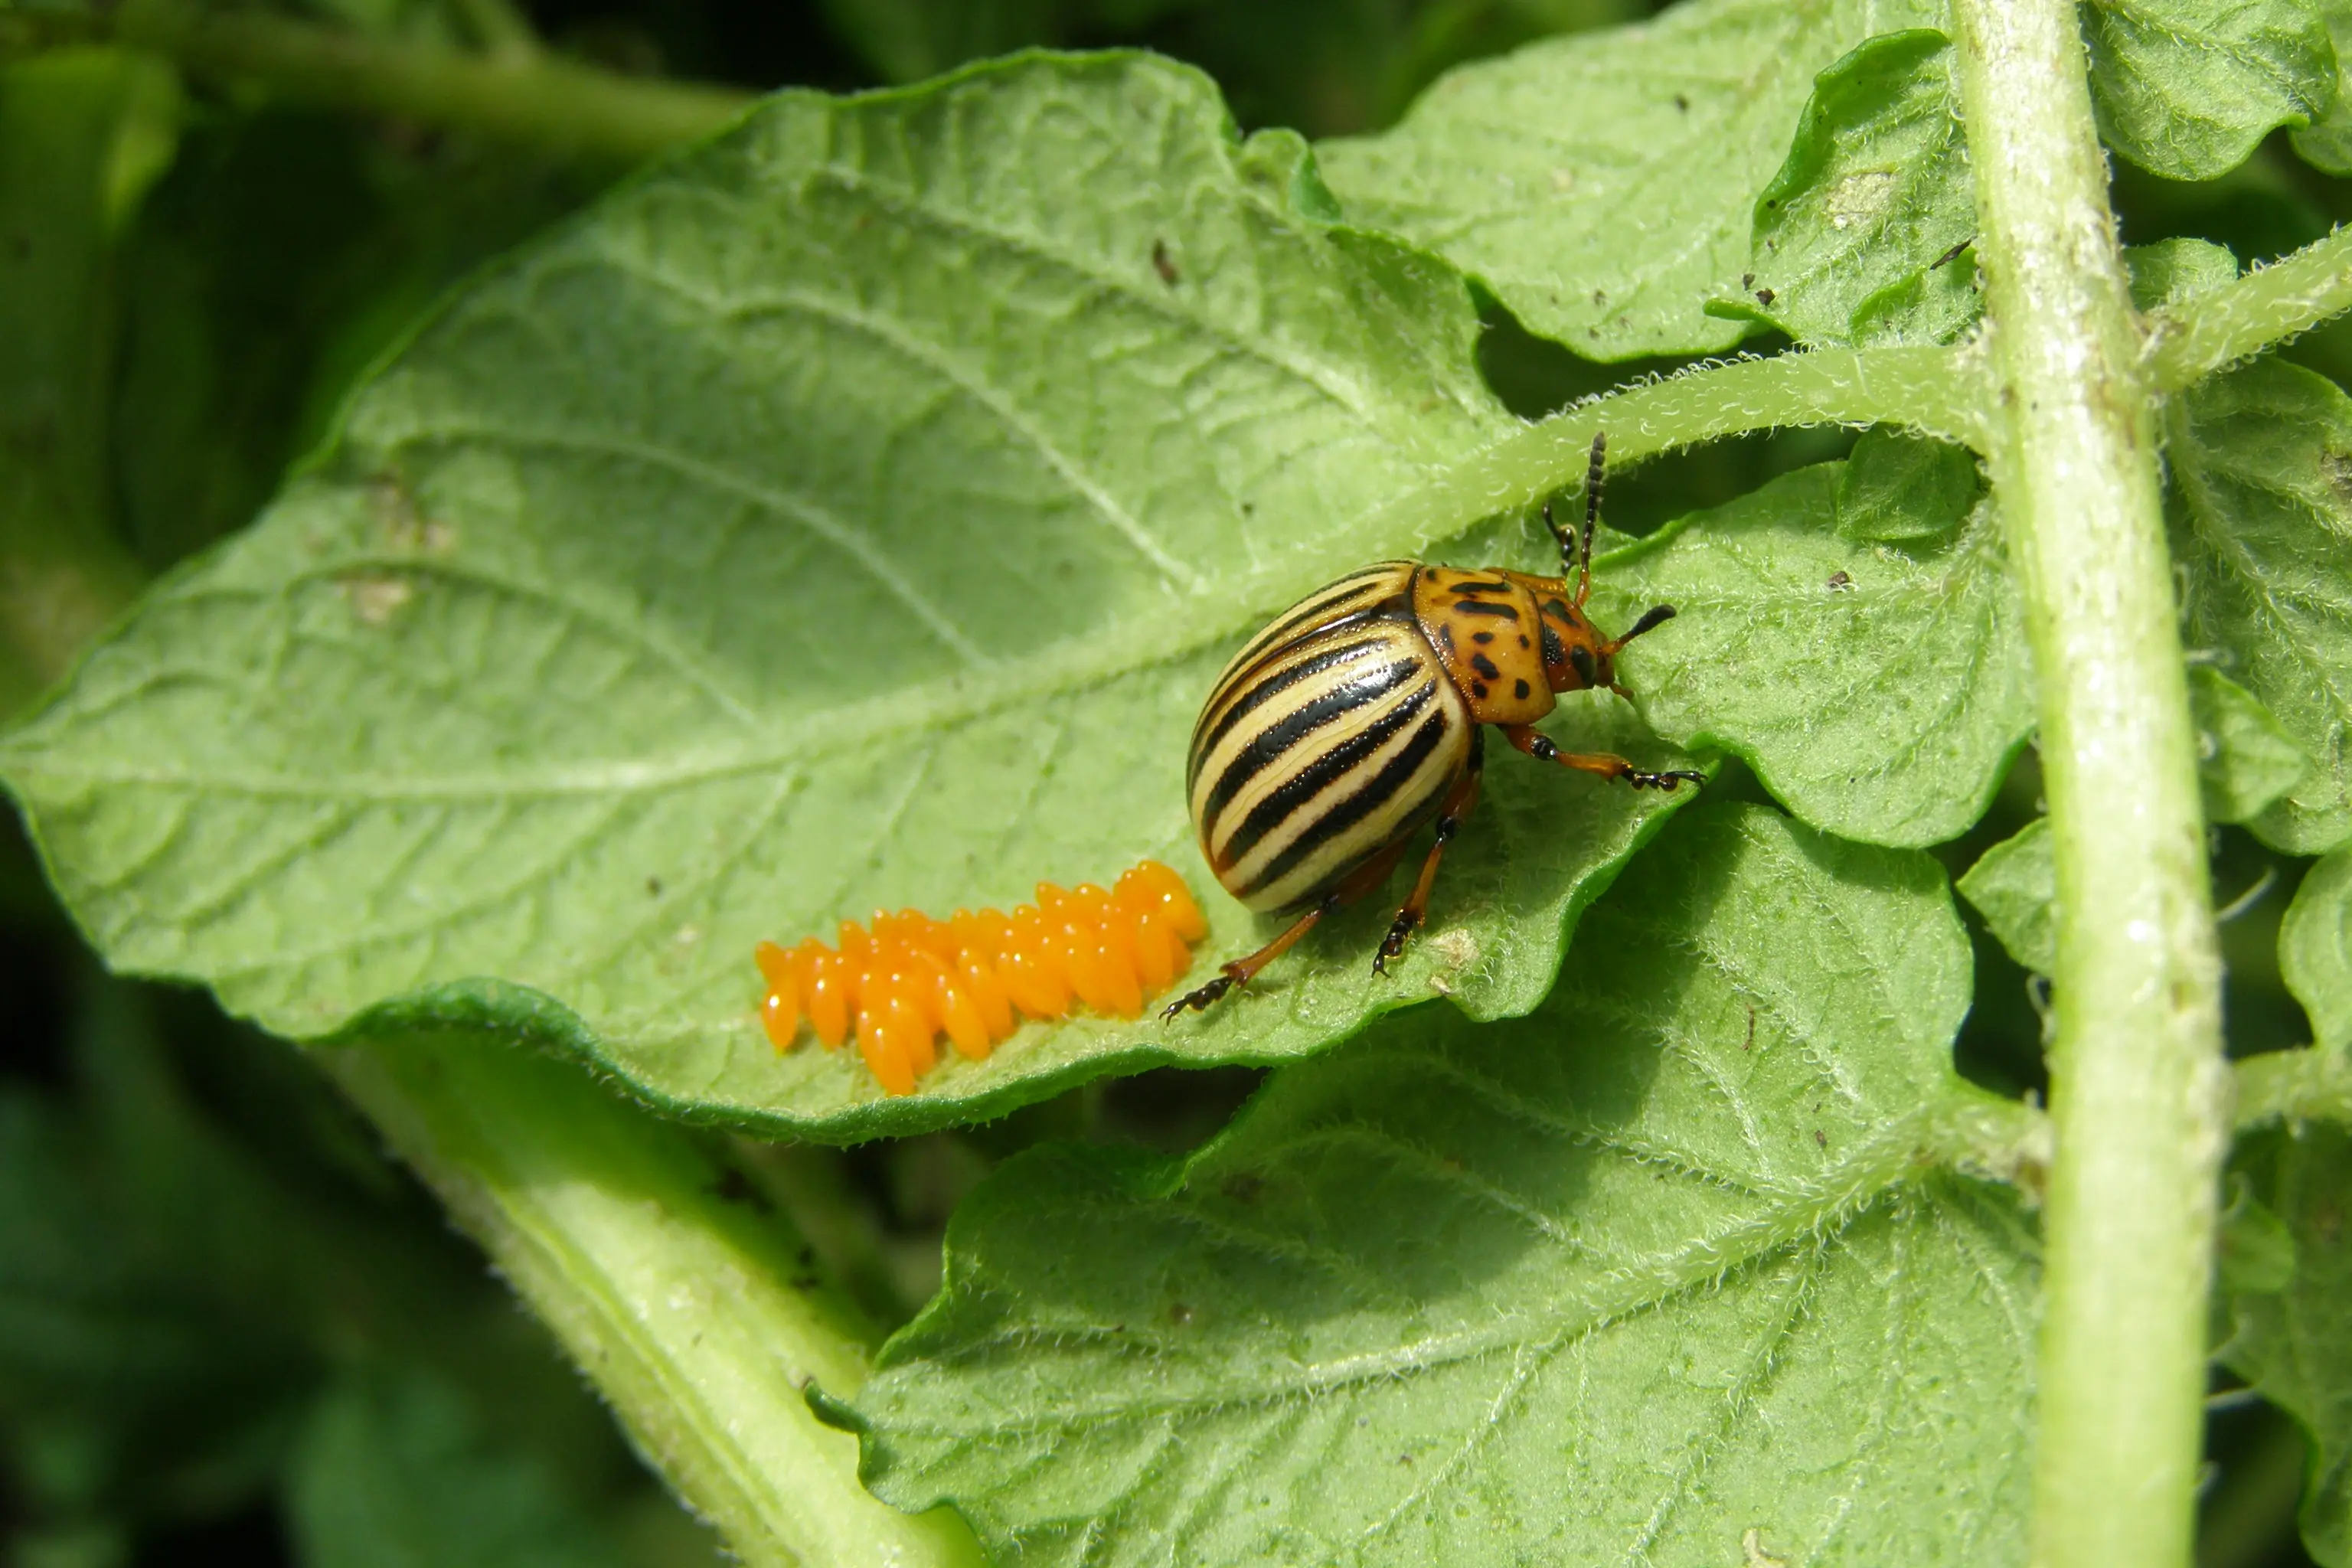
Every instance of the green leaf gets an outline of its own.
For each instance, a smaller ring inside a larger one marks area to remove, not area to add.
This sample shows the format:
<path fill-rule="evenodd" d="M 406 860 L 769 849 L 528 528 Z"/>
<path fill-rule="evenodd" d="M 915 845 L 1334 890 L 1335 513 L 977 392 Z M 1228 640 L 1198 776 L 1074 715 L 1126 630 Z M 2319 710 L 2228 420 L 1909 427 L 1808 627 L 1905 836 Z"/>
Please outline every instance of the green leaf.
<path fill-rule="evenodd" d="M 1975 456 L 1964 447 L 1884 425 L 1863 433 L 1847 460 L 1835 501 L 1836 531 L 1843 538 L 1857 542 L 1909 545 L 1945 538 L 1964 520 L 1984 489 Z"/>
<path fill-rule="evenodd" d="M 2325 111 L 2306 128 L 2294 132 L 2291 140 L 2296 153 L 2307 162 L 2327 173 L 2338 175 L 2352 174 L 2352 0 L 2316 0 L 2316 7 L 2326 25 L 2333 48 L 2336 74 L 2336 93 Z"/>
<path fill-rule="evenodd" d="M 2234 282 L 2240 274 L 2236 258 L 2227 247 L 2195 237 L 2177 237 L 2142 246 L 2126 247 L 2124 253 L 2134 306 L 2145 313 Z"/>
<path fill-rule="evenodd" d="M 2083 8 L 2082 22 L 2090 60 L 2094 108 L 2102 138 L 2121 155 L 2160 177 L 2184 181 L 2214 179 L 2247 160 L 2268 132 L 2282 125 L 2306 126 L 2335 100 L 2336 60 L 2326 23 L 2315 0 L 2242 0 L 2218 6 L 2202 0 L 2093 0 Z"/>
<path fill-rule="evenodd" d="M 950 1063 L 909 1100 L 887 1100 L 851 1052 L 773 1054 L 759 1033 L 751 948 L 890 907 L 1013 906 L 1039 880 L 1107 879 L 1144 854 L 1168 859 L 1207 892 L 1181 798 L 1181 755 L 1199 702 L 1241 636 L 1346 567 L 1444 544 L 1367 529 L 1378 507 L 1515 425 L 1475 377 L 1475 316 L 1456 274 L 1385 238 L 1324 226 L 1290 205 L 1311 184 L 1296 137 L 1241 146 L 1203 78 L 1148 56 L 1021 59 L 915 91 L 845 100 L 788 94 L 465 294 L 353 401 L 342 434 L 247 537 L 162 588 L 58 702 L 0 749 L 66 899 L 114 964 L 211 982 L 230 1007 L 297 1037 L 341 1030 L 369 1010 L 530 1032 L 587 1050 L 646 1097 L 699 1116 L 848 1138 L 985 1118 L 1110 1069 L 1301 1055 L 1440 989 L 1479 1016 L 1526 1010 L 1550 986 L 1570 920 L 1675 801 L 1505 760 L 1440 886 L 1433 927 L 1385 981 L 1368 963 L 1387 912 L 1367 906 L 1234 1004 L 1177 1026 L 1093 1018 L 1026 1030 L 985 1064 Z M 1669 756 L 1605 693 L 1567 703 L 1554 733 L 1660 766 Z M 1206 959 L 1247 952 L 1267 929 L 1217 895 Z"/>
<path fill-rule="evenodd" d="M 2037 817 L 2019 833 L 1987 850 L 1956 884 L 1958 890 L 1984 917 L 1987 926 L 2016 963 L 2035 973 L 2049 975 L 2055 970 L 2055 864 L 2048 817 Z"/>
<path fill-rule="evenodd" d="M 2291 789 L 2308 771 L 2308 760 L 2273 716 L 2250 694 L 2207 667 L 2194 667 L 2187 672 L 2191 707 L 2199 735 L 2199 771 L 2204 809 L 2209 820 L 2221 823 L 2248 822 Z M 1958 890 L 1985 918 L 1988 927 L 2019 964 L 2044 976 L 2055 973 L 2054 905 L 2056 894 L 2054 856 L 2046 817 L 2036 819 L 2011 837 L 1988 850 L 1957 883 Z"/>
<path fill-rule="evenodd" d="M 327 1393 L 313 1410 L 293 1458 L 289 1482 L 290 1531 L 306 1568 L 405 1568 L 411 1564 L 528 1568 L 620 1568 L 625 1559 L 593 1513 L 535 1455 L 496 1443 L 457 1389 L 426 1373 L 394 1368 L 353 1373 Z"/>
<path fill-rule="evenodd" d="M 509 149 L 479 148 L 455 159 L 437 142 L 415 148 L 348 117 L 280 110 L 212 118 L 190 129 L 173 170 L 158 184 L 124 244 L 122 340 L 111 428 L 110 479 L 120 498 L 122 528 L 150 565 L 161 569 L 250 521 L 278 486 L 289 459 L 318 440 L 348 387 L 457 279 L 586 198 L 587 175 Z"/>
<path fill-rule="evenodd" d="M 2310 760 L 2296 741 L 2257 698 L 2210 668 L 2200 666 L 2188 671 L 2191 709 L 2198 729 L 2200 778 L 2205 813 L 2211 821 L 2232 824 L 2249 822 L 2292 792 L 2311 770 Z"/>
<path fill-rule="evenodd" d="M 2266 359 L 2201 383 L 2175 399 L 2167 415 L 2173 489 L 2169 500 L 2174 558 L 2187 567 L 2188 634 L 2195 644 L 2222 652 L 2225 670 L 2270 710 L 2315 764 L 2299 784 L 2251 824 L 2264 842 L 2293 854 L 2321 853 L 2352 837 L 2352 759 L 2347 755 L 2346 725 L 2352 718 L 2352 584 L 2341 564 L 2352 555 L 2352 401 L 2330 382 L 2306 370 Z"/>
<path fill-rule="evenodd" d="M 2346 1198 L 2352 1191 L 2352 1134 L 2330 1123 L 2311 1121 L 2263 1131 L 2242 1145 L 2233 1166 L 2245 1176 L 2252 1197 L 2283 1222 L 2293 1249 L 2294 1274 L 2283 1289 L 2273 1277 L 2256 1281 L 2268 1289 L 2237 1290 L 2228 1298 L 2233 1332 L 2220 1354 L 2224 1362 L 2271 1401 L 2291 1414 L 2311 1437 L 2314 1452 L 2301 1513 L 2303 1541 L 2315 1561 L 2332 1568 L 2352 1563 L 2352 1223 Z"/>
<path fill-rule="evenodd" d="M 1706 303 L 1736 293 L 1748 260 L 1755 195 L 1774 175 L 1819 73 L 1873 34 L 1939 20 L 1939 4 L 1846 0 L 1801 6 L 1773 0 L 1694 0 L 1644 24 L 1542 41 L 1499 59 L 1461 67 L 1440 79 L 1391 132 L 1320 145 L 1326 174 L 1351 217 L 1429 245 L 1486 284 L 1528 329 L 1596 360 L 1722 350 L 1738 342 L 1748 327 L 1707 316 Z"/>
<path fill-rule="evenodd" d="M 2035 1246 L 2019 1205 L 1998 1191 L 1934 1169 L 1956 1123 L 2000 1107 L 1954 1075 L 1948 1046 L 1969 1001 L 1970 954 L 1937 868 L 1926 857 L 1843 843 L 1743 805 L 1699 808 L 1679 819 L 1589 919 L 1558 992 L 1529 1019 L 1480 1027 L 1445 1017 L 1387 1024 L 1343 1051 L 1279 1073 L 1228 1133 L 1181 1164 L 1068 1146 L 1025 1154 L 992 1176 L 954 1218 L 943 1295 L 890 1344 L 855 1405 L 870 1485 L 901 1508 L 950 1500 L 1004 1562 L 1045 1563 L 1735 1562 L 1744 1534 L 1771 1555 L 1818 1564 L 2002 1560 L 2021 1550 Z"/>
<path fill-rule="evenodd" d="M 2032 676 L 2018 593 L 2005 564 L 1995 510 L 1986 500 L 1941 546 L 1907 550 L 1840 536 L 1844 464 L 1801 468 L 1725 507 L 1683 519 L 1596 567 L 1596 598 L 1606 605 L 1601 624 L 1622 624 L 1652 602 L 1676 605 L 1678 617 L 1629 647 L 1619 667 L 1657 732 L 1690 748 L 1723 747 L 1747 759 L 1779 800 L 1816 826 L 1868 842 L 1913 847 L 1955 837 L 1978 819 L 2034 723 Z M 1881 510 L 1878 531 L 1896 529 Z"/>
<path fill-rule="evenodd" d="M 2319 861 L 2306 872 L 2283 921 L 2279 939 L 2280 964 L 2289 990 L 2307 1011 L 2317 1045 L 2352 1047 L 2352 852 L 2339 852 Z"/>
<path fill-rule="evenodd" d="M 1714 313 L 1764 322 L 1806 343 L 1943 342 L 1952 340 L 1980 313 L 1972 262 L 1962 250 L 1976 236 L 1972 184 L 1947 37 L 1924 27 L 1871 38 L 1818 76 L 1786 162 L 1755 202 L 1750 258 L 1738 298 L 1710 306 Z"/>
<path fill-rule="evenodd" d="M 210 1517 L 247 1502 L 268 1480 L 317 1367 L 308 1324 L 322 1258 L 299 1243 L 313 1237 L 302 1214 L 189 1100 L 156 1042 L 143 997 L 83 972 L 71 976 L 80 995 L 71 1096 L 0 1085 L 0 1445 L 23 1515 L 64 1519 L 111 1516 L 131 1521 Z"/>

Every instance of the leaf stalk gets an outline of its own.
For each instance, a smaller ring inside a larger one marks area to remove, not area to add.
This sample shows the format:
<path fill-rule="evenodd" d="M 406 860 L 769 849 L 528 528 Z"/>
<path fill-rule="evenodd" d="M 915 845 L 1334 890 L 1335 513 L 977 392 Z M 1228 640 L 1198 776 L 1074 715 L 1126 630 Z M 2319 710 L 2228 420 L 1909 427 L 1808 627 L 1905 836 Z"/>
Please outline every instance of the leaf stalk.
<path fill-rule="evenodd" d="M 2208 891 L 2195 743 L 2161 511 L 2151 357 L 2128 297 L 2087 86 L 2085 54 L 2070 0 L 1956 0 L 1960 81 L 1976 185 L 1996 415 L 1990 454 L 2038 670 L 2040 733 L 2059 885 L 2052 1109 L 2056 1144 L 2047 1205 L 2031 1561 L 2041 1568 L 2169 1567 L 2189 1562 L 2201 1425 L 2207 1295 L 2230 1084 L 2221 1058 L 2217 937 Z"/>
<path fill-rule="evenodd" d="M 254 84 L 292 100 L 406 117 L 421 122 L 580 155 L 635 162 L 720 129 L 751 101 L 750 94 L 714 86 L 630 77 L 541 50 L 527 35 L 488 25 L 507 8 L 475 0 L 467 13 L 491 46 L 488 53 L 472 54 L 306 23 L 264 12 L 204 10 L 177 0 L 127 0 L 93 36 L 163 56 L 200 78 Z"/>
<path fill-rule="evenodd" d="M 659 1122 L 604 1091 L 576 1068 L 473 1034 L 394 1037 L 319 1050 L 319 1058 L 563 1344 L 685 1503 L 718 1528 L 746 1563 L 889 1563 L 906 1568 L 963 1568 L 980 1560 L 967 1529 L 947 1510 L 908 1517 L 875 1500 L 858 1482 L 856 1439 L 820 1425 L 804 1400 L 810 1382 L 845 1399 L 867 1378 L 867 1328 L 842 1298 L 818 1283 L 789 1225 L 770 1211 L 746 1180 L 681 1129 Z"/>

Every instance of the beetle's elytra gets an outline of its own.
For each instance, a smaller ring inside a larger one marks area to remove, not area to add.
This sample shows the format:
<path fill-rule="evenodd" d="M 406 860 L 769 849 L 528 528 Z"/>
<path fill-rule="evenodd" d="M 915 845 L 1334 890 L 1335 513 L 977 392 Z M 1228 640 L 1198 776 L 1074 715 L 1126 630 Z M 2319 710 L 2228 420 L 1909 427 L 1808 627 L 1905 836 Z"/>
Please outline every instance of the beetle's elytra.
<path fill-rule="evenodd" d="M 1620 648 L 1675 614 L 1667 605 L 1650 608 L 1622 637 L 1604 638 L 1585 615 L 1591 541 L 1601 489 L 1606 437 L 1592 442 L 1580 546 L 1544 511 L 1561 549 L 1563 575 L 1549 578 L 1495 569 L 1465 572 L 1402 560 L 1379 563 L 1342 576 L 1279 615 L 1226 666 L 1204 703 L 1189 748 L 1189 805 L 1204 857 L 1223 888 L 1254 910 L 1304 912 L 1276 939 L 1166 1008 L 1164 1016 L 1210 1005 L 1289 948 L 1326 914 L 1380 888 L 1423 825 L 1435 819 L 1435 842 L 1373 963 L 1381 973 L 1423 920 L 1441 856 L 1479 795 L 1484 724 L 1498 725 L 1511 744 L 1538 760 L 1662 791 L 1704 781 L 1697 772 L 1643 773 L 1618 755 L 1567 753 L 1532 728 L 1564 691 L 1606 687 L 1623 697 L 1612 663 Z"/>

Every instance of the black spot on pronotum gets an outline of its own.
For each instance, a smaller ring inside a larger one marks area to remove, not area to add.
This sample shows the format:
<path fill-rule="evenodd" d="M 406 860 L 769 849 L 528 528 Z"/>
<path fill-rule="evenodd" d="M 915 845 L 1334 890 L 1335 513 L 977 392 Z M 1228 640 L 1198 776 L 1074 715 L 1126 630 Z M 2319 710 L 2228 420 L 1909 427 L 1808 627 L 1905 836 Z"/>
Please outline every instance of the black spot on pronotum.
<path fill-rule="evenodd" d="M 1556 666 L 1567 657 L 1566 647 L 1549 624 L 1539 624 L 1539 632 L 1541 642 L 1541 656 L 1547 667 Z"/>
<path fill-rule="evenodd" d="M 1499 668 L 1483 653 L 1474 653 L 1470 661 L 1473 668 L 1481 676 L 1489 680 L 1498 679 L 1500 676 Z"/>
<path fill-rule="evenodd" d="M 1488 695 L 1488 687 L 1482 681 L 1473 681 L 1471 689 L 1474 699 L 1480 700 L 1486 700 Z"/>
<path fill-rule="evenodd" d="M 1155 271 L 1165 285 L 1172 287 L 1179 282 L 1180 277 L 1164 241 L 1155 239 L 1151 252 L 1151 262 Z"/>
<path fill-rule="evenodd" d="M 1486 616 L 1516 620 L 1517 612 L 1514 606 L 1507 604 L 1491 604 L 1479 601 L 1463 601 L 1453 607 L 1459 614 Z"/>
<path fill-rule="evenodd" d="M 1482 646 L 1489 645 L 1494 641 L 1495 636 L 1494 632 L 1482 630 L 1474 634 L 1472 639 L 1474 643 Z"/>
<path fill-rule="evenodd" d="M 1585 686 L 1589 688 L 1597 684 L 1597 666 L 1593 656 L 1590 650 L 1581 645 L 1575 645 L 1568 650 L 1569 659 Z"/>
<path fill-rule="evenodd" d="M 1522 679 L 1515 680 L 1515 695 L 1517 699 L 1524 700 L 1530 695 L 1530 684 L 1526 680 Z"/>

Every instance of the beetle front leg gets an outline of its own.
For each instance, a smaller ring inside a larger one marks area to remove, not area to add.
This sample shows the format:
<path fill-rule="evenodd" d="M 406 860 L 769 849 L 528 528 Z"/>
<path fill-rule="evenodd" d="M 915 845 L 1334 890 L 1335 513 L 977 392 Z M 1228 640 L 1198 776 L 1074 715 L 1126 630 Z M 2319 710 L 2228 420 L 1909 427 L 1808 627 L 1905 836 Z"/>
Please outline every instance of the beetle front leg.
<path fill-rule="evenodd" d="M 1654 788 L 1672 793 L 1684 782 L 1697 785 L 1706 782 L 1704 773 L 1690 770 L 1675 770 L 1654 773 L 1637 769 L 1627 760 L 1612 754 L 1591 754 L 1563 752 L 1553 742 L 1528 725 L 1499 726 L 1512 745 L 1540 762 L 1549 762 L 1612 780 L 1622 779 L 1635 788 Z"/>
<path fill-rule="evenodd" d="M 1235 987 L 1246 985 L 1262 970 L 1303 938 L 1325 916 L 1376 889 L 1388 879 L 1406 846 L 1402 839 L 1354 872 L 1267 944 L 1244 958 L 1222 964 L 1220 975 L 1166 1006 L 1160 1016 L 1170 1021 L 1186 1010 L 1205 1010 Z"/>
<path fill-rule="evenodd" d="M 1483 750 L 1474 745 L 1468 767 L 1445 797 L 1435 825 L 1435 842 L 1425 859 L 1414 887 L 1380 945 L 1373 964 L 1375 973 L 1386 974 L 1386 962 L 1401 955 L 1409 935 L 1423 923 L 1436 872 L 1447 846 L 1476 805 L 1483 774 Z"/>

